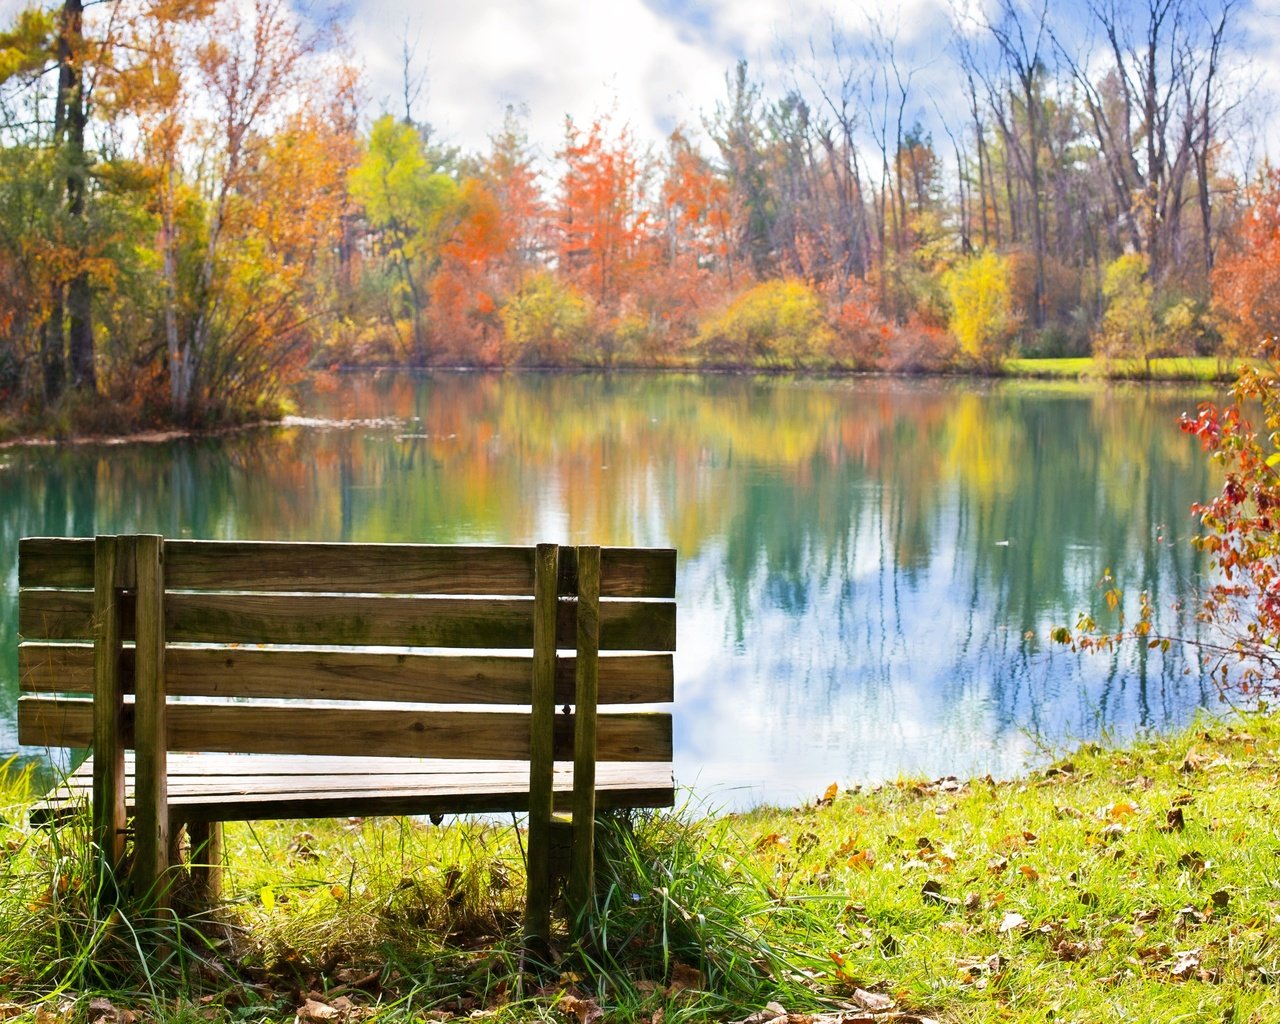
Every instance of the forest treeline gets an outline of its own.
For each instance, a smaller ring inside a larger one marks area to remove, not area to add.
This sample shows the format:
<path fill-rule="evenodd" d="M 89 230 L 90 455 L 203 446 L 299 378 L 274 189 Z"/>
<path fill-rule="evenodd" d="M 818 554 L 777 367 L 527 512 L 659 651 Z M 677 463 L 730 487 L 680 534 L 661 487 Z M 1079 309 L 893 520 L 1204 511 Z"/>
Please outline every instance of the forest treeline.
<path fill-rule="evenodd" d="M 85 10 L 81 0 L 21 11 L 0 33 L 0 404 L 9 420 L 119 429 L 164 422 L 211 423 L 272 413 L 309 366 L 347 363 L 472 366 L 727 366 L 761 368 L 995 369 L 1008 354 L 1126 357 L 1247 352 L 1280 332 L 1280 173 L 1247 168 L 1242 8 L 1233 0 L 1089 0 L 1058 25 L 1049 9 L 1001 0 L 978 22 L 958 14 L 946 97 L 925 96 L 891 35 L 873 26 L 856 39 L 834 30 L 792 67 L 794 87 L 767 93 L 744 62 L 727 71 L 723 99 L 659 146 L 641 145 L 617 119 L 567 120 L 561 150 L 540 160 L 510 110 L 485 152 L 464 153 L 412 118 L 407 58 L 405 114 L 368 118 L 355 65 L 329 30 L 302 19 L 285 0 L 116 0 Z M 942 139 L 907 115 L 927 101 L 937 107 Z"/>

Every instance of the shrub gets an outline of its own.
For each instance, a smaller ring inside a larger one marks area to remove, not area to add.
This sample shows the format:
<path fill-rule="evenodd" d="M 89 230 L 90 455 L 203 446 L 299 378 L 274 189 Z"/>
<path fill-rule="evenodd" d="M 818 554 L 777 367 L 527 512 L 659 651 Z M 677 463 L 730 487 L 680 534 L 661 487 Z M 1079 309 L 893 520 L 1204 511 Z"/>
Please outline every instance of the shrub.
<path fill-rule="evenodd" d="M 787 368 L 824 365 L 829 363 L 834 334 L 826 322 L 822 304 L 815 292 L 802 282 L 789 279 L 763 282 L 740 294 L 723 313 L 703 322 L 695 341 L 695 348 L 702 357 L 713 363 L 728 363 Z"/>
<path fill-rule="evenodd" d="M 591 317 L 586 300 L 569 285 L 560 283 L 551 274 L 539 273 L 528 280 L 506 303 L 500 313 L 505 335 L 507 361 L 523 365 L 564 365 L 581 349 L 589 332 Z"/>

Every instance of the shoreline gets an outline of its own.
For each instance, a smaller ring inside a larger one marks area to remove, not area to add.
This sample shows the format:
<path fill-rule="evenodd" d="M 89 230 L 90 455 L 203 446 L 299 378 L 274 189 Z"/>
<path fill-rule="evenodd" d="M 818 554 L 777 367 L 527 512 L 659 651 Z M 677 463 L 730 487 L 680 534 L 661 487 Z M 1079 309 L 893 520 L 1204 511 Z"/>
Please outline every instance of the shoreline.
<path fill-rule="evenodd" d="M 403 364 L 369 365 L 353 364 L 313 369 L 302 383 L 327 374 L 382 374 L 386 373 L 433 374 L 622 374 L 637 373 L 777 377 L 813 379 L 879 378 L 909 380 L 971 381 L 989 383 L 1026 381 L 1085 386 L 1192 384 L 1221 385 L 1230 383 L 1236 375 L 1220 357 L 1183 357 L 1154 360 L 1158 371 L 1146 376 L 1123 360 L 1119 366 L 1088 357 L 1061 359 L 1010 359 L 1001 373 L 945 370 L 883 370 L 762 367 L 700 367 L 658 366 L 570 367 L 562 366 L 500 367 L 448 366 L 417 367 Z M 215 427 L 157 427 L 124 434 L 73 434 L 62 436 L 39 433 L 23 433 L 0 440 L 0 452 L 23 448 L 75 446 L 118 446 L 128 444 L 158 444 L 192 438 L 216 437 L 264 427 L 285 426 L 291 417 L 288 413 L 277 419 L 262 419 Z"/>

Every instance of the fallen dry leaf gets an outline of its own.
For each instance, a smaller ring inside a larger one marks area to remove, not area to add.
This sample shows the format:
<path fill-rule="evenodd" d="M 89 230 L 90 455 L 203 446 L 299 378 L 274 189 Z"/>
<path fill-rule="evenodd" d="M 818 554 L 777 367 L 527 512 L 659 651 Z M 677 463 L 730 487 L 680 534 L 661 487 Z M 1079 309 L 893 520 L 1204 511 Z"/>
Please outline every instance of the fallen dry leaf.
<path fill-rule="evenodd" d="M 666 991 L 668 998 L 685 991 L 702 991 L 705 987 L 705 979 L 703 973 L 697 969 L 689 965 L 677 962 L 672 969 L 671 978 Z"/>
<path fill-rule="evenodd" d="M 1178 953 L 1172 965 L 1169 970 L 1169 974 L 1173 977 L 1181 980 L 1185 980 L 1197 974 L 1200 967 L 1200 949 L 1194 949 Z"/>
<path fill-rule="evenodd" d="M 1004 915 L 998 930 L 1002 934 L 1018 930 L 1025 929 L 1028 925 L 1026 918 L 1021 914 L 1014 912 L 1009 912 Z"/>
<path fill-rule="evenodd" d="M 342 1015 L 342 1011 L 323 1002 L 308 998 L 297 1011 L 295 1021 L 299 1024 L 321 1024 L 339 1019 Z"/>
<path fill-rule="evenodd" d="M 886 1011 L 892 1008 L 895 1001 L 889 996 L 856 988 L 853 994 L 853 1000 L 864 1009 L 874 1012 Z"/>
<path fill-rule="evenodd" d="M 765 1024 L 788 1016 L 787 1012 L 783 1006 L 776 1002 L 768 1002 L 765 1007 L 736 1024 Z"/>
<path fill-rule="evenodd" d="M 566 994 L 556 1005 L 568 1016 L 577 1018 L 578 1024 L 593 1024 L 604 1016 L 604 1012 L 594 1000 L 581 998 Z"/>
<path fill-rule="evenodd" d="M 87 1017 L 89 1024 L 134 1024 L 137 1018 L 137 1014 L 130 1010 L 115 1007 L 107 997 L 92 997 L 89 1003 Z"/>

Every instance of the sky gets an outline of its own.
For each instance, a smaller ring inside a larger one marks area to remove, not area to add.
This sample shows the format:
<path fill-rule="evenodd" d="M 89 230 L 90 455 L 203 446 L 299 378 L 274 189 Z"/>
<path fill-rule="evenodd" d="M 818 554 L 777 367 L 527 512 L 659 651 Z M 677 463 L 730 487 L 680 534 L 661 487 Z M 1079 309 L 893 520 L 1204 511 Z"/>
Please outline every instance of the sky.
<path fill-rule="evenodd" d="M 965 102 L 952 52 L 952 3 L 968 3 L 978 12 L 992 0 L 473 0 L 339 0 L 346 3 L 346 29 L 355 54 L 364 67 L 370 110 L 403 113 L 404 54 L 411 53 L 414 73 L 424 77 L 414 116 L 431 123 L 439 139 L 475 153 L 485 151 L 509 104 L 521 113 L 530 139 L 545 158 L 562 145 L 566 114 L 582 125 L 603 114 L 628 127 L 638 141 L 658 147 L 677 125 L 697 136 L 703 121 L 727 95 L 726 75 L 741 58 L 771 99 L 797 85 L 815 102 L 814 77 L 830 82 L 832 29 L 851 44 L 868 37 L 873 20 L 892 39 L 903 68 L 913 73 L 907 125 L 920 121 L 934 136 L 935 147 L 949 157 L 945 123 L 960 131 L 965 121 Z M 1280 123 L 1271 97 L 1280 96 L 1280 0 L 1243 0 L 1236 13 L 1236 49 L 1248 56 L 1249 66 L 1241 71 L 1242 119 L 1252 123 L 1235 131 L 1244 161 L 1254 167 L 1262 155 L 1280 156 Z M 1059 26 L 1078 31 L 1088 18 L 1072 19 L 1064 7 L 1083 6 L 1084 0 L 1051 0 L 1050 9 Z M 1145 9 L 1146 0 L 1115 0 L 1121 9 Z M 1039 0 L 1024 0 L 1029 10 L 1039 10 Z M 1089 49 L 1083 36 L 1072 44 Z"/>
<path fill-rule="evenodd" d="M 945 0 L 847 0 L 834 6 L 821 0 L 528 0 L 354 0 L 347 17 L 347 35 L 366 72 L 366 86 L 372 109 L 403 113 L 404 52 L 411 51 L 415 71 L 426 75 L 416 114 L 428 120 L 441 138 L 470 151 L 484 150 L 510 104 L 524 115 L 529 137 L 548 156 L 563 140 L 566 114 L 582 125 L 603 114 L 628 126 L 638 140 L 658 144 L 679 124 L 696 131 L 727 93 L 725 76 L 741 58 L 773 96 L 798 78 L 807 81 L 811 42 L 826 51 L 835 9 L 847 31 L 864 32 L 868 16 L 879 13 L 913 55 L 938 66 L 950 33 Z"/>

